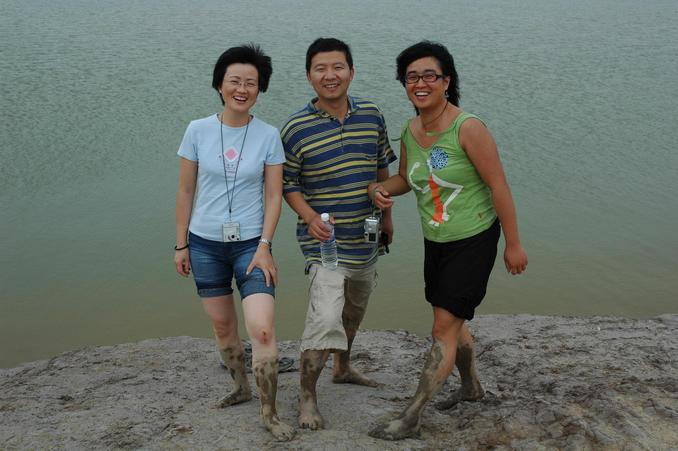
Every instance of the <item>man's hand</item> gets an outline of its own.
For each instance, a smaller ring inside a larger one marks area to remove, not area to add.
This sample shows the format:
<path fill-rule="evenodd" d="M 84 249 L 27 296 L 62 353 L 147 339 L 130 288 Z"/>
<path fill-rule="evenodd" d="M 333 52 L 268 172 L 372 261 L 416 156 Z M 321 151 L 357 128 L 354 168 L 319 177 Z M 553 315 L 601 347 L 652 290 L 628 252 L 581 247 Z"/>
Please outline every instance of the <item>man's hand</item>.
<path fill-rule="evenodd" d="M 330 233 L 329 231 L 321 219 L 321 215 L 316 213 L 311 219 L 311 220 L 307 222 L 308 226 L 308 231 L 311 236 L 320 241 L 326 241 L 330 239 Z M 334 218 L 330 215 L 330 223 L 333 224 L 335 223 Z"/>

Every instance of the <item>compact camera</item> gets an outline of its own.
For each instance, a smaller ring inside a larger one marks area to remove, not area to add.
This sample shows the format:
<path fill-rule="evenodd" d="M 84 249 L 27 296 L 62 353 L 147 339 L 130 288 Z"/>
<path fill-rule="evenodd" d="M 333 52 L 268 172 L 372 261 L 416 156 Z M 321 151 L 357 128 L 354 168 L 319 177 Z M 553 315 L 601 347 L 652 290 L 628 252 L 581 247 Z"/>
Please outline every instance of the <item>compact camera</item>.
<path fill-rule="evenodd" d="M 223 238 L 225 242 L 233 242 L 241 240 L 239 223 L 224 223 L 223 226 Z"/>
<path fill-rule="evenodd" d="M 380 219 L 373 216 L 369 216 L 371 217 L 366 218 L 364 224 L 364 232 L 365 242 L 372 243 L 379 243 L 380 235 Z"/>

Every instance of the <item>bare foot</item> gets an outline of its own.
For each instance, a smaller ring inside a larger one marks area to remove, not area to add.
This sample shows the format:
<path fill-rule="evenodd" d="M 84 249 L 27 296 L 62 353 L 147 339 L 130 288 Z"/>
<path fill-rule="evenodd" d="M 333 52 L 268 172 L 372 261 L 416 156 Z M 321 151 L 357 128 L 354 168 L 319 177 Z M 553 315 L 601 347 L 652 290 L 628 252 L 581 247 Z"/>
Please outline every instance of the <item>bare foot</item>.
<path fill-rule="evenodd" d="M 262 421 L 264 425 L 274 437 L 277 441 L 284 442 L 292 440 L 295 436 L 295 432 L 294 428 L 278 419 L 277 415 L 271 415 L 269 416 L 262 416 Z"/>
<path fill-rule="evenodd" d="M 218 408 L 222 408 L 241 403 L 251 400 L 252 398 L 251 389 L 250 391 L 249 387 L 246 389 L 240 388 L 231 393 L 220 400 L 217 404 Z"/>
<path fill-rule="evenodd" d="M 338 374 L 334 374 L 332 381 L 334 383 L 341 384 L 343 383 L 360 385 L 372 387 L 377 387 L 381 384 L 371 379 L 370 379 L 351 366 L 348 366 L 348 369 Z"/>
<path fill-rule="evenodd" d="M 300 403 L 299 426 L 303 429 L 308 429 L 315 430 L 324 428 L 324 420 L 318 410 L 316 402 L 313 400 L 302 401 Z"/>
<path fill-rule="evenodd" d="M 439 410 L 447 410 L 453 407 L 463 401 L 478 401 L 483 398 L 485 393 L 481 386 L 478 383 L 478 386 L 469 389 L 461 388 L 451 394 L 449 398 L 434 404 L 435 408 Z"/>
<path fill-rule="evenodd" d="M 380 424 L 371 429 L 368 433 L 369 436 L 385 440 L 399 440 L 419 435 L 420 421 L 416 416 L 408 418 L 401 414 L 400 416 L 395 419 L 385 423 Z"/>

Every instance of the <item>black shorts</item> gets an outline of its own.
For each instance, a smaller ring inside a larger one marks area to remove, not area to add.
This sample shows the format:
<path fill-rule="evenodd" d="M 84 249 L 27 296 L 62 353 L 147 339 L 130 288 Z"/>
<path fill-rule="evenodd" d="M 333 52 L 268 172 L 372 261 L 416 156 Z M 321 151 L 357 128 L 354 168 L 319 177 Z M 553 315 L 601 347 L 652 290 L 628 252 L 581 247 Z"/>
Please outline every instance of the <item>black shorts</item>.
<path fill-rule="evenodd" d="M 474 317 L 475 308 L 480 304 L 486 293 L 487 283 L 494 264 L 497 252 L 497 246 L 501 230 L 498 218 L 487 230 L 468 238 L 444 243 L 433 242 L 425 239 L 425 257 L 424 266 L 425 294 L 426 300 L 434 306 L 442 308 L 459 318 L 470 320 Z"/>

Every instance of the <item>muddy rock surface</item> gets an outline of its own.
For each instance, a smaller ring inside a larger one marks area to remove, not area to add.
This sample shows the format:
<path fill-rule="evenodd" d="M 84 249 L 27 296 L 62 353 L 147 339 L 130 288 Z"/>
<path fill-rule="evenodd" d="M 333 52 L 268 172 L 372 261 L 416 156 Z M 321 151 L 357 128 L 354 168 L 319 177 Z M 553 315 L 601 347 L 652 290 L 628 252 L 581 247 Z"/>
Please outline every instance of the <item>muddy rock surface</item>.
<path fill-rule="evenodd" d="M 361 331 L 354 344 L 353 363 L 359 370 L 384 384 L 379 388 L 333 384 L 329 367 L 322 372 L 318 387 L 320 409 L 326 420 L 325 431 L 297 430 L 296 440 L 277 444 L 260 423 L 258 399 L 220 410 L 215 403 L 231 389 L 230 376 L 219 364 L 212 339 L 181 337 L 146 340 L 138 343 L 86 348 L 0 371 L 0 449 L 199 449 L 204 450 L 251 449 L 347 450 L 436 449 L 678 449 L 678 315 L 671 314 L 644 321 L 607 317 L 577 318 L 491 315 L 479 317 L 469 324 L 477 342 L 478 371 L 487 395 L 479 402 L 463 402 L 445 412 L 430 406 L 426 409 L 419 438 L 387 443 L 366 435 L 375 420 L 400 412 L 414 392 L 431 340 L 402 331 Z M 300 373 L 294 371 L 280 374 L 278 409 L 281 418 L 296 425 Z M 434 401 L 442 400 L 460 385 L 456 370 Z M 298 341 L 280 343 L 281 355 L 298 359 Z"/>

